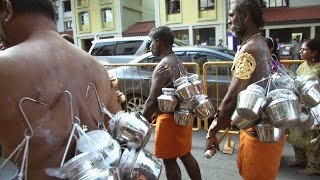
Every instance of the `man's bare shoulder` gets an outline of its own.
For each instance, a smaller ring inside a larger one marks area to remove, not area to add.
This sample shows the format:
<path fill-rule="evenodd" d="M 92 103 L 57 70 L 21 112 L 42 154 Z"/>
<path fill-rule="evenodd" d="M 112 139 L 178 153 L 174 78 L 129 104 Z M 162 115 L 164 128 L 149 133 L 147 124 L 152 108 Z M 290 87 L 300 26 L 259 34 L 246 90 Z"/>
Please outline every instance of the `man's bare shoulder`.
<path fill-rule="evenodd" d="M 239 54 L 241 54 L 245 53 L 249 54 L 255 58 L 255 59 L 259 59 L 265 56 L 268 56 L 269 51 L 268 50 L 267 46 L 265 42 L 260 40 L 256 40 L 248 43 L 242 46 L 242 47 L 239 52 Z"/>

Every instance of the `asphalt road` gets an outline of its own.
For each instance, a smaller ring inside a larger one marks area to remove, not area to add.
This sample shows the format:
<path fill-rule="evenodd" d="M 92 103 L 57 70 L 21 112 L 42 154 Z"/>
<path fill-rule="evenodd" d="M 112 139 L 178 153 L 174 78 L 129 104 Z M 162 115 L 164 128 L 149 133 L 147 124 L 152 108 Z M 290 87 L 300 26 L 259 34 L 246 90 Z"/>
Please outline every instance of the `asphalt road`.
<path fill-rule="evenodd" d="M 224 180 L 235 180 L 242 179 L 238 172 L 238 169 L 236 163 L 239 141 L 239 135 L 232 135 L 232 139 L 235 143 L 235 147 L 232 155 L 228 154 L 219 153 L 210 159 L 205 159 L 203 152 L 203 148 L 205 141 L 205 136 L 206 132 L 202 129 L 202 130 L 193 132 L 193 144 L 192 153 L 198 161 L 200 168 L 203 180 L 223 179 Z M 288 163 L 294 159 L 294 153 L 291 145 L 287 143 L 284 150 L 282 157 L 281 163 L 277 177 L 277 180 L 319 180 L 320 176 L 304 176 L 298 173 L 298 168 L 289 168 Z M 182 175 L 182 180 L 188 180 L 190 179 L 187 173 L 179 159 L 178 161 L 181 169 Z M 153 153 L 154 135 L 154 131 L 148 143 L 145 148 Z M 159 180 L 166 180 L 164 166 Z M 219 147 L 223 149 L 223 145 L 225 144 L 226 137 Z"/>

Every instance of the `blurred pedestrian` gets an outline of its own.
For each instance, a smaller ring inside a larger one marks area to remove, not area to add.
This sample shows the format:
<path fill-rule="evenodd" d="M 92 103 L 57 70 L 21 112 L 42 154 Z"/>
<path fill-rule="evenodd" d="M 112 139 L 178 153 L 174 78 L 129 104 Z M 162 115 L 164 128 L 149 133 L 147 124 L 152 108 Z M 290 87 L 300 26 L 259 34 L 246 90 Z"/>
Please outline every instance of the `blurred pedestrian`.
<path fill-rule="evenodd" d="M 295 60 L 300 60 L 300 56 L 301 44 L 299 36 L 297 36 L 294 40 L 291 47 L 292 59 Z"/>
<path fill-rule="evenodd" d="M 177 163 L 177 157 L 181 160 L 192 180 L 200 180 L 201 176 L 199 166 L 196 160 L 191 153 L 192 143 L 192 126 L 187 127 L 179 125 L 175 122 L 173 113 L 162 113 L 159 109 L 157 99 L 162 93 L 162 88 L 173 88 L 173 81 L 179 78 L 181 75 L 186 76 L 186 71 L 182 63 L 172 51 L 172 46 L 174 42 L 174 37 L 172 31 L 167 26 L 160 26 L 151 30 L 149 34 L 152 40 L 150 48 L 151 51 L 154 56 L 160 57 L 161 60 L 153 72 L 151 83 L 150 93 L 145 104 L 142 114 L 147 120 L 151 121 L 156 118 L 155 140 L 154 151 L 155 156 L 163 159 L 167 180 L 181 180 L 181 173 L 179 165 Z"/>
<path fill-rule="evenodd" d="M 281 44 L 280 39 L 279 37 L 276 37 L 276 40 L 275 38 L 277 45 L 276 51 L 279 56 L 280 54 L 281 46 L 282 42 Z M 280 59 L 280 58 L 279 57 L 279 59 Z"/>
<path fill-rule="evenodd" d="M 217 46 L 219 47 L 223 47 L 223 40 L 221 39 L 219 39 L 219 42 Z"/>
<path fill-rule="evenodd" d="M 320 135 L 319 137 L 320 129 L 320 124 L 319 120 L 315 120 L 315 124 L 312 128 L 307 131 L 303 131 L 298 128 L 290 128 L 289 133 L 288 142 L 292 144 L 295 154 L 295 160 L 288 165 L 291 167 L 307 167 L 303 170 L 299 171 L 301 173 L 305 175 L 320 175 Z M 296 72 L 297 76 L 307 75 L 308 76 L 315 76 L 320 78 L 320 39 L 311 39 L 303 44 L 300 53 L 302 59 L 306 61 L 299 66 Z M 309 143 L 311 139 L 315 142 Z"/>
<path fill-rule="evenodd" d="M 200 40 L 196 40 L 195 45 L 196 46 L 200 46 L 201 44 Z"/>
<path fill-rule="evenodd" d="M 205 151 L 209 150 L 214 151 L 219 148 L 219 144 L 216 135 L 220 129 L 223 129 L 231 126 L 231 116 L 235 109 L 237 104 L 237 96 L 241 91 L 246 89 L 248 85 L 255 83 L 263 78 L 269 76 L 269 68 L 266 62 L 270 59 L 270 54 L 264 38 L 261 34 L 260 31 L 264 24 L 262 13 L 262 5 L 259 0 L 232 0 L 230 6 L 228 24 L 233 35 L 241 40 L 241 45 L 235 57 L 232 69 L 233 73 L 232 79 L 227 92 L 218 109 L 216 120 L 211 124 L 207 134 L 206 140 Z M 254 124 L 252 127 L 240 131 L 240 140 L 237 165 L 238 165 L 240 175 L 246 180 L 266 179 L 271 180 L 276 178 L 279 168 L 282 151 L 284 147 L 284 142 L 274 143 L 268 143 L 260 142 Z M 257 84 L 265 87 L 265 83 Z"/>
<path fill-rule="evenodd" d="M 269 64 L 270 64 L 273 71 L 276 72 L 277 72 L 277 71 L 280 66 L 280 60 L 279 60 L 280 58 L 276 50 L 277 46 L 277 42 L 271 38 L 269 37 L 270 38 L 266 38 L 266 42 L 271 56 L 271 58 L 269 62 Z"/>
<path fill-rule="evenodd" d="M 110 80 L 106 75 L 105 68 L 91 56 L 63 39 L 57 30 L 55 19 L 56 14 L 51 0 L 34 0 L 30 1 L 20 0 L 2 0 L 0 6 L 1 17 L 0 22 L 0 39 L 6 48 L 0 54 L 0 82 L 1 86 L 0 101 L 0 140 L 2 147 L 2 158 L 7 159 L 12 155 L 14 163 L 4 165 L 8 170 L 0 169 L 0 179 L 20 179 L 43 180 L 56 179 L 46 174 L 45 169 L 59 167 L 65 154 L 66 161 L 75 156 L 76 143 L 74 140 L 70 142 L 68 151 L 64 154 L 67 146 L 69 137 L 73 137 L 71 133 L 76 116 L 80 119 L 80 126 L 86 126 L 89 131 L 97 129 L 100 122 L 108 125 L 109 117 L 101 115 L 101 112 L 94 89 L 85 94 L 89 84 L 94 83 L 100 100 L 113 115 L 122 109 L 117 97 L 116 89 L 111 86 Z M 19 173 L 19 177 L 14 177 L 15 173 Z M 15 165 L 18 166 L 16 171 Z"/>

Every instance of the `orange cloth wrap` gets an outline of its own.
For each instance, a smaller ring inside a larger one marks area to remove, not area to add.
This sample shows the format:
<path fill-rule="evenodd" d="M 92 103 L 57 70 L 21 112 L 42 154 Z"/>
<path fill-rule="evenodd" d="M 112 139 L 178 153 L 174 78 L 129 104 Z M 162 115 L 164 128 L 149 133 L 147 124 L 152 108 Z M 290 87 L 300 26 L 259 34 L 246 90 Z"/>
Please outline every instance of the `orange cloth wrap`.
<path fill-rule="evenodd" d="M 239 170 L 240 175 L 242 176 L 244 180 L 255 180 L 259 179 L 268 180 L 275 180 L 279 169 L 282 152 L 285 144 L 284 142 L 278 143 L 261 143 L 257 137 L 253 137 L 249 135 L 242 130 L 240 133 L 240 142 L 237 162 Z"/>
<path fill-rule="evenodd" d="M 192 143 L 192 126 L 186 127 L 179 125 L 177 125 L 174 121 L 174 115 L 172 114 L 162 114 L 157 117 L 155 133 L 155 138 L 154 153 L 156 157 L 164 159 L 175 158 L 180 157 L 186 154 L 191 151 Z"/>

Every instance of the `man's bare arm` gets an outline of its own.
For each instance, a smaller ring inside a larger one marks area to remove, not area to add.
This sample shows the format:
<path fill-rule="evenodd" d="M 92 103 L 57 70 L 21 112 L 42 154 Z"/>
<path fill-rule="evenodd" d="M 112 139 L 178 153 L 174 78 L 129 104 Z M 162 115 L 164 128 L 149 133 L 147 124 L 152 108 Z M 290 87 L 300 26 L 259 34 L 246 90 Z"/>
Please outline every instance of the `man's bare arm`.
<path fill-rule="evenodd" d="M 145 104 L 144 111 L 143 109 L 142 115 L 149 121 L 151 121 L 152 116 L 155 112 L 157 114 L 159 110 L 158 111 L 157 97 L 161 95 L 162 91 L 162 88 L 166 86 L 167 78 L 167 72 L 159 73 L 158 71 L 160 66 L 158 64 L 157 69 L 156 67 L 152 76 L 152 80 L 149 97 L 148 98 Z"/>

